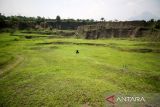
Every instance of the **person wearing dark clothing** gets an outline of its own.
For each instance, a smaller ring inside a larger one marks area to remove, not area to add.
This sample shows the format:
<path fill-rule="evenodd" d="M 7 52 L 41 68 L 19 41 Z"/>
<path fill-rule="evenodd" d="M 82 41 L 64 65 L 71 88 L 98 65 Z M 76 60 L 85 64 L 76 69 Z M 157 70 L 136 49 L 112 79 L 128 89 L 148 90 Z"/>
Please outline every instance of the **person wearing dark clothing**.
<path fill-rule="evenodd" d="M 76 50 L 76 54 L 79 54 L 79 50 Z"/>

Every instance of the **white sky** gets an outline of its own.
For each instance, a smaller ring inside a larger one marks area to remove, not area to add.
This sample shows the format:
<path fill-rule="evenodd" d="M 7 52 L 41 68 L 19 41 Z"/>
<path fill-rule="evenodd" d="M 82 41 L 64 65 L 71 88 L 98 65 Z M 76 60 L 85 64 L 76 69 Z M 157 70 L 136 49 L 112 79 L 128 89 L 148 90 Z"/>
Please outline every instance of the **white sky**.
<path fill-rule="evenodd" d="M 157 19 L 160 18 L 160 0 L 0 0 L 0 13 L 7 15 L 12 15 L 33 16 L 43 16 L 47 18 L 54 18 L 58 15 L 60 15 L 62 19 L 63 18 L 73 18 L 78 19 L 76 18 L 85 19 L 93 19 L 98 20 L 102 17 L 103 17 L 107 20 L 112 20 L 116 19 L 120 20 L 141 19 L 149 19 L 153 18 Z"/>

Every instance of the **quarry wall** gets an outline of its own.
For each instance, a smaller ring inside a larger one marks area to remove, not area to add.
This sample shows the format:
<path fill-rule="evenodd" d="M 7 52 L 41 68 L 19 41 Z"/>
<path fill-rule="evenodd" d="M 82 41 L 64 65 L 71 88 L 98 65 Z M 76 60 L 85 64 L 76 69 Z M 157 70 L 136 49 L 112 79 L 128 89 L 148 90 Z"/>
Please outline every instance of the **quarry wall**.
<path fill-rule="evenodd" d="M 106 38 L 117 37 L 141 37 L 149 35 L 158 35 L 160 34 L 159 30 L 155 30 L 154 28 L 154 24 L 152 23 L 148 23 L 144 21 L 127 21 L 123 22 L 105 22 L 99 23 L 92 25 L 87 25 L 79 26 L 77 29 L 77 31 L 76 36 L 81 38 L 92 39 Z"/>

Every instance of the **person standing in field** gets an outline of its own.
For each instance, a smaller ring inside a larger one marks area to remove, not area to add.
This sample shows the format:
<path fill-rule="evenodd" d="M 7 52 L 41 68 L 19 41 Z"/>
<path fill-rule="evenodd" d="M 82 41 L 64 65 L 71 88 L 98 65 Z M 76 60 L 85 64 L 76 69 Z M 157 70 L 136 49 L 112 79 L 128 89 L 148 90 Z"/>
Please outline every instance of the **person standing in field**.
<path fill-rule="evenodd" d="M 79 50 L 76 50 L 76 54 L 79 54 Z"/>

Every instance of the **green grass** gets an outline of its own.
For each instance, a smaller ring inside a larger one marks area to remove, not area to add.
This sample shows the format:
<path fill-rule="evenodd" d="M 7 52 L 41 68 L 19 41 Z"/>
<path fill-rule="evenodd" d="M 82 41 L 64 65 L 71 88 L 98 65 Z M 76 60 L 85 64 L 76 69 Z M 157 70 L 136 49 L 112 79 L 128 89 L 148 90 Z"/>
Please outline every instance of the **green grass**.
<path fill-rule="evenodd" d="M 13 56 L 9 54 L 5 53 L 0 53 L 0 59 L 1 57 L 0 62 L 0 67 L 1 67 L 6 64 L 10 62 L 8 61 L 11 61 L 13 58 Z"/>
<path fill-rule="evenodd" d="M 160 42 L 154 42 L 138 41 L 127 39 L 118 39 L 96 40 L 89 40 L 70 38 L 37 38 L 29 39 L 21 38 L 18 36 L 12 36 L 7 33 L 0 33 L 0 63 L 6 65 L 13 66 L 14 62 L 17 61 L 10 58 L 13 57 L 18 60 L 20 59 L 17 57 L 21 57 L 24 59 L 13 68 L 8 70 L 6 74 L 0 76 L 0 106 L 5 107 L 12 106 L 10 107 L 33 106 L 48 106 L 53 107 L 74 106 L 81 106 L 88 105 L 97 107 L 105 105 L 105 97 L 107 93 L 120 92 L 124 93 L 133 92 L 139 93 L 146 92 L 160 92 L 160 54 L 157 52 L 147 52 L 145 53 L 137 51 L 130 51 L 130 49 L 142 49 L 146 48 L 160 50 Z M 104 44 L 107 46 L 101 46 L 82 44 L 73 44 L 76 43 L 85 43 Z M 78 54 L 74 54 L 77 49 L 81 52 Z M 0 70 L 4 70 L 6 68 L 1 66 Z M 65 44 L 58 44 L 55 42 L 62 42 Z M 41 43 L 52 43 L 50 44 L 39 44 Z"/>

